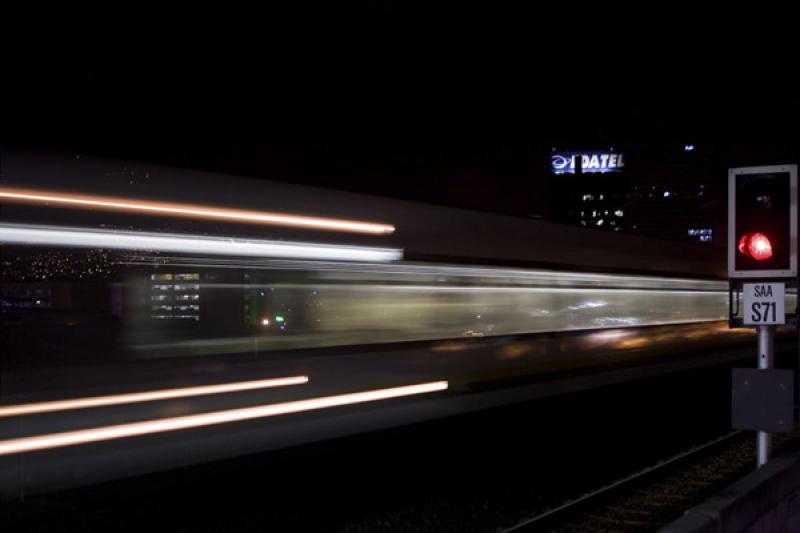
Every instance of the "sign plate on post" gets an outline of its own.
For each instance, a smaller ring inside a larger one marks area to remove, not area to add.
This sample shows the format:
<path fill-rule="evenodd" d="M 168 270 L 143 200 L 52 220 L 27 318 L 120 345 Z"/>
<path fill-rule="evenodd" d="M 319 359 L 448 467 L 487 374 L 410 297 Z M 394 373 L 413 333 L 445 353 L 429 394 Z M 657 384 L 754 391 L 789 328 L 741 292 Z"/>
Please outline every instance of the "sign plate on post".
<path fill-rule="evenodd" d="M 743 288 L 743 325 L 785 325 L 785 283 L 764 283 L 744 283 Z"/>
<path fill-rule="evenodd" d="M 732 428 L 737 429 L 776 432 L 789 432 L 793 430 L 794 378 L 792 369 L 773 369 L 765 370 L 749 368 L 734 368 L 732 375 L 732 407 L 731 414 Z"/>

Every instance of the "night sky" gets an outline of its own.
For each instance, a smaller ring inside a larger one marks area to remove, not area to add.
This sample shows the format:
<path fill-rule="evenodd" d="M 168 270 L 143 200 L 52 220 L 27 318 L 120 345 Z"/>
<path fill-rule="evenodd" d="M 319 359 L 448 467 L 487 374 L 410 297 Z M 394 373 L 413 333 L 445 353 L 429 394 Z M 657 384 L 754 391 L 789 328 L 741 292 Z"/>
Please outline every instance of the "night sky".
<path fill-rule="evenodd" d="M 546 176 L 547 153 L 553 146 L 564 149 L 692 143 L 722 159 L 747 153 L 755 163 L 795 162 L 798 158 L 800 103 L 793 18 L 776 12 L 703 15 L 688 7 L 581 10 L 574 6 L 543 7 L 540 3 L 363 1 L 359 2 L 287 2 L 256 11 L 249 3 L 176 3 L 126 2 L 19 2 L 4 10 L 2 142 L 31 145 L 502 211 L 524 211 Z"/>

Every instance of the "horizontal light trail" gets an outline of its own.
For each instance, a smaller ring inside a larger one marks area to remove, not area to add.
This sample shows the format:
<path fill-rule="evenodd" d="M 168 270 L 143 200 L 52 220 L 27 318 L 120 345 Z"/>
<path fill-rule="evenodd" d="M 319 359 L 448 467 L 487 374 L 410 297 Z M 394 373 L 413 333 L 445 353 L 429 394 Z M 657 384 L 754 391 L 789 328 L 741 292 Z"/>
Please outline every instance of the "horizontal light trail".
<path fill-rule="evenodd" d="M 358 221 L 267 212 L 252 211 L 224 208 L 111 197 L 105 197 L 2 187 L 0 187 L 0 201 L 34 204 L 55 205 L 61 207 L 85 207 L 113 211 L 121 211 L 179 217 L 189 217 L 292 227 L 356 233 L 384 235 L 394 233 L 395 229 L 394 225 Z"/>
<path fill-rule="evenodd" d="M 603 287 L 613 288 L 682 289 L 691 290 L 698 289 L 728 291 L 728 283 L 720 281 L 686 278 L 653 277 L 605 274 L 587 274 L 568 271 L 514 270 L 502 270 L 490 267 L 472 267 L 423 265 L 406 262 L 387 265 L 368 263 L 307 262 L 288 259 L 237 259 L 233 260 L 227 259 L 161 257 L 169 266 L 221 268 L 298 270 L 310 270 L 355 275 L 371 274 L 386 275 L 411 275 L 423 277 L 469 278 L 473 277 L 491 279 L 499 279 L 501 284 L 513 280 L 527 285 L 536 284 L 552 286 L 565 286 L 579 284 L 588 288 Z M 125 264 L 142 264 L 132 259 Z"/>
<path fill-rule="evenodd" d="M 299 242 L 251 240 L 214 237 L 199 237 L 194 235 L 102 230 L 53 226 L 13 224 L 0 224 L 0 243 L 73 247 L 160 251 L 158 252 L 192 253 L 231 256 L 266 257 L 355 261 L 390 261 L 402 259 L 402 250 L 398 249 L 319 244 Z"/>
<path fill-rule="evenodd" d="M 408 396 L 447 390 L 448 386 L 447 380 L 426 383 L 315 398 L 303 400 L 178 417 L 94 428 L 0 441 L 0 456 L 130 437 L 140 436 L 262 418 L 281 415 Z"/>
<path fill-rule="evenodd" d="M 411 291 L 431 292 L 429 291 L 454 292 L 519 292 L 546 293 L 550 292 L 567 293 L 587 293 L 591 294 L 606 293 L 615 294 L 620 293 L 655 294 L 713 294 L 727 296 L 727 292 L 722 290 L 712 290 L 660 289 L 600 287 L 582 287 L 578 288 L 554 286 L 550 287 L 530 287 L 484 286 L 480 287 L 468 286 L 405 285 L 373 285 L 380 290 Z M 364 290 L 369 287 L 352 286 L 352 290 Z"/>
<path fill-rule="evenodd" d="M 0 406 L 0 417 L 5 417 L 108 406 L 114 405 L 157 401 L 161 400 L 219 394 L 304 384 L 308 383 L 308 376 L 294 376 L 290 377 L 266 379 L 213 385 L 188 387 L 92 397 L 5 406 Z"/>
<path fill-rule="evenodd" d="M 715 295 L 728 297 L 727 289 L 709 290 L 646 288 L 586 287 L 575 288 L 558 286 L 544 287 L 514 286 L 460 286 L 426 285 L 351 284 L 331 283 L 327 284 L 319 283 L 300 284 L 284 283 L 265 285 L 273 288 L 292 289 L 322 290 L 331 291 L 339 290 L 369 292 L 393 291 L 398 292 L 475 292 L 518 293 L 553 293 L 598 295 L 609 294 L 646 294 L 663 296 L 668 295 Z M 245 289 L 264 288 L 265 284 L 241 283 L 204 283 L 202 287 L 218 289 Z"/>

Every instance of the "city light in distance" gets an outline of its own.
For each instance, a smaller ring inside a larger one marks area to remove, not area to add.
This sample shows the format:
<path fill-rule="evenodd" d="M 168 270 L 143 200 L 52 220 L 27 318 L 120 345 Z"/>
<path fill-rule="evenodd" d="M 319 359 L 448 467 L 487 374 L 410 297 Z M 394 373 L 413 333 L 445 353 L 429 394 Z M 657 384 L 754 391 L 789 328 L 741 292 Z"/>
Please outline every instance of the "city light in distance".
<path fill-rule="evenodd" d="M 395 227 L 389 224 L 287 214 L 214 207 L 114 197 L 107 197 L 4 187 L 0 187 L 0 201 L 50 206 L 78 208 L 88 208 L 97 210 L 118 211 L 177 217 L 188 217 L 291 227 L 367 234 L 386 235 L 394 233 Z"/>

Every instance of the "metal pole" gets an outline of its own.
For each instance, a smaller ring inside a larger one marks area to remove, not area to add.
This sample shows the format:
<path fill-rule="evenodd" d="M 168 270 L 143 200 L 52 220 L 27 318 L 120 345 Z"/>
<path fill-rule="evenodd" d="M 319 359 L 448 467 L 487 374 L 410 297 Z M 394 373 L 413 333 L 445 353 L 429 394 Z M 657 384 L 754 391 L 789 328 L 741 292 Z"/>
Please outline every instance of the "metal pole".
<path fill-rule="evenodd" d="M 758 368 L 762 370 L 774 368 L 774 326 L 758 326 Z M 764 466 L 767 462 L 771 453 L 772 443 L 772 434 L 768 432 L 759 431 L 757 437 L 757 461 L 758 467 Z"/>

